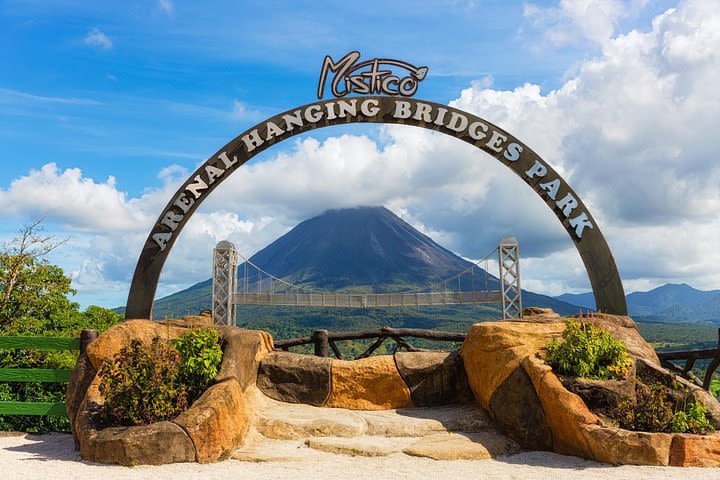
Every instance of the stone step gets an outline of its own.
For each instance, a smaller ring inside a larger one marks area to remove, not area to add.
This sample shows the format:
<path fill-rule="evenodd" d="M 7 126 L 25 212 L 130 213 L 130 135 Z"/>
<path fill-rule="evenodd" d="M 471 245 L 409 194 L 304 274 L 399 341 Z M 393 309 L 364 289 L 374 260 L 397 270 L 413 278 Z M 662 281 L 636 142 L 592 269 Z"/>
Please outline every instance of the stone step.
<path fill-rule="evenodd" d="M 518 453 L 519 446 L 499 433 L 486 411 L 474 404 L 462 404 L 445 406 L 373 411 L 365 411 L 317 407 L 309 405 L 279 402 L 257 392 L 252 429 L 245 446 L 234 453 L 233 459 L 252 462 L 306 461 L 333 454 L 376 457 L 404 454 L 440 460 L 480 460 Z"/>
<path fill-rule="evenodd" d="M 437 433 L 422 437 L 382 437 L 365 435 L 356 437 L 313 437 L 303 440 L 284 440 L 270 439 L 257 435 L 243 447 L 234 453 L 233 458 L 240 461 L 257 462 L 320 461 L 330 455 L 362 456 L 367 457 L 384 457 L 392 455 L 407 455 L 438 460 L 485 460 L 514 454 L 520 451 L 519 446 L 502 435 L 490 431 L 473 433 L 465 432 L 455 433 L 451 432 Z"/>
<path fill-rule="evenodd" d="M 350 438 L 324 437 L 316 437 L 305 440 L 304 444 L 309 448 L 330 453 L 340 454 L 354 456 L 381 457 L 400 452 L 411 444 L 415 439 L 407 437 L 389 437 L 362 436 Z"/>
<path fill-rule="evenodd" d="M 518 445 L 504 436 L 494 432 L 488 431 L 472 433 L 467 432 L 461 433 L 441 433 L 425 436 L 403 449 L 403 453 L 413 456 L 430 458 L 436 460 L 484 460 L 517 453 L 521 450 Z"/>
<path fill-rule="evenodd" d="M 301 439 L 311 437 L 354 437 L 365 435 L 391 437 L 422 437 L 434 433 L 456 431 L 469 432 L 496 431 L 496 427 L 485 410 L 475 405 L 465 404 L 436 407 L 432 408 L 428 407 L 373 411 L 350 410 L 338 408 L 325 408 L 302 404 L 295 404 L 280 402 L 266 397 L 260 393 L 257 402 L 258 407 L 254 423 L 259 433 L 268 438 L 275 439 Z"/>

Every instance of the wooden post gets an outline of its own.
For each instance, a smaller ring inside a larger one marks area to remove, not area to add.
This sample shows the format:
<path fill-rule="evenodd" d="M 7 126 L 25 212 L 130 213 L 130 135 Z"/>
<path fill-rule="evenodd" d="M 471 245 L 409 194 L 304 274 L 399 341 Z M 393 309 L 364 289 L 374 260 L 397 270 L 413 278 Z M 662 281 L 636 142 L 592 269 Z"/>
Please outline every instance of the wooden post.
<path fill-rule="evenodd" d="M 316 356 L 325 357 L 329 357 L 329 346 L 328 331 L 323 329 L 314 331 L 312 337 L 314 344 L 314 350 Z"/>
<path fill-rule="evenodd" d="M 83 329 L 80 334 L 80 355 L 86 353 L 86 349 L 89 344 L 98 337 L 98 332 L 93 329 Z"/>

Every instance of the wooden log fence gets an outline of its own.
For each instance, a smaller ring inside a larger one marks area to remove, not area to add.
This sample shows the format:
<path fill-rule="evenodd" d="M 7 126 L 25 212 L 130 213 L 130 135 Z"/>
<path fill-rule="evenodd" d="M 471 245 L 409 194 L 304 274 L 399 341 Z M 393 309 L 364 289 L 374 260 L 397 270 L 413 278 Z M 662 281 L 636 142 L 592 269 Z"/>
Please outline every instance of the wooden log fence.
<path fill-rule="evenodd" d="M 698 349 L 678 351 L 670 351 L 656 352 L 659 358 L 662 366 L 691 381 L 708 391 L 715 371 L 720 365 L 720 327 L 718 330 L 718 342 L 716 347 L 707 349 Z M 711 360 L 706 370 L 704 378 L 700 379 L 691 372 L 697 360 Z M 685 365 L 682 367 L 674 363 L 676 361 L 685 361 Z"/>
<path fill-rule="evenodd" d="M 78 350 L 82 355 L 85 351 L 88 344 L 98 336 L 96 330 L 83 330 L 79 338 L 59 337 L 5 336 L 0 336 L 0 349 L 63 350 Z M 72 370 L 66 369 L 9 368 L 0 368 L 0 382 L 29 382 L 52 383 L 66 383 L 70 381 Z M 22 402 L 0 401 L 0 415 L 66 416 L 66 402 Z"/>
<path fill-rule="evenodd" d="M 326 357 L 330 356 L 330 351 L 338 359 L 344 359 L 336 343 L 337 341 L 354 340 L 377 339 L 361 354 L 353 358 L 356 359 L 367 358 L 374 352 L 388 339 L 392 339 L 396 343 L 393 352 L 403 349 L 410 352 L 431 351 L 413 346 L 405 337 L 410 337 L 436 341 L 463 342 L 467 334 L 423 329 L 381 327 L 374 329 L 360 331 L 332 332 L 325 330 L 315 330 L 311 336 L 274 341 L 276 349 L 287 351 L 292 347 L 303 345 L 313 345 L 315 356 Z"/>

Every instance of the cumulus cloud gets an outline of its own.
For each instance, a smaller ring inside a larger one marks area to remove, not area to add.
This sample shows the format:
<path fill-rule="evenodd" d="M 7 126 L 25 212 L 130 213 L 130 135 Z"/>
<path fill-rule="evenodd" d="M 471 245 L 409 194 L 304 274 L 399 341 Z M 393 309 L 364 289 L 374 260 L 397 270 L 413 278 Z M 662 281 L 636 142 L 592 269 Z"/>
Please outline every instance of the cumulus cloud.
<path fill-rule="evenodd" d="M 678 7 L 655 18 L 649 32 L 631 31 L 606 42 L 599 57 L 583 64 L 576 75 L 556 90 L 543 94 L 538 86 L 527 85 L 508 92 L 474 88 L 464 90 L 454 105 L 483 115 L 517 135 L 561 171 L 592 209 L 609 238 L 623 277 L 631 285 L 656 285 L 665 281 L 689 281 L 708 288 L 720 284 L 720 277 L 712 268 L 720 257 L 709 241 L 720 236 L 720 166 L 715 160 L 720 141 L 713 131 L 720 113 L 720 94 L 714 86 L 720 81 L 720 59 L 716 53 L 720 45 L 720 15 L 713 1 L 682 1 Z"/>
<path fill-rule="evenodd" d="M 83 40 L 84 44 L 88 46 L 104 50 L 108 50 L 112 48 L 113 42 L 101 31 L 97 28 L 92 28 L 86 35 Z"/>
<path fill-rule="evenodd" d="M 79 168 L 59 169 L 55 163 L 48 163 L 38 170 L 31 170 L 28 174 L 13 181 L 7 190 L 0 189 L 0 214 L 9 215 L 23 214 L 38 217 L 47 217 L 58 223 L 62 223 L 68 230 L 81 231 L 89 231 L 122 232 L 132 230 L 139 223 L 147 223 L 149 218 L 136 208 L 137 200 L 128 200 L 125 194 L 117 190 L 115 177 L 110 176 L 105 182 L 97 183 L 92 178 L 85 178 Z"/>

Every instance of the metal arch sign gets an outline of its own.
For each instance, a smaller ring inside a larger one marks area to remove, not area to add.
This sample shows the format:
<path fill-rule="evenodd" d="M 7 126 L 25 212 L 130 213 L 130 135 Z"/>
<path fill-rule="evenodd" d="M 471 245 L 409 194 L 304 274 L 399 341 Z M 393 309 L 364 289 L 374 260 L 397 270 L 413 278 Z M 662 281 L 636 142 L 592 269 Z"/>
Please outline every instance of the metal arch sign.
<path fill-rule="evenodd" d="M 298 134 L 319 128 L 354 123 L 383 123 L 415 126 L 450 135 L 475 146 L 505 165 L 530 186 L 553 211 L 575 244 L 587 270 L 598 310 L 615 314 L 628 314 L 622 283 L 613 256 L 597 224 L 580 198 L 553 168 L 528 147 L 506 131 L 479 117 L 452 107 L 397 95 L 336 98 L 317 102 L 284 112 L 262 122 L 236 137 L 201 165 L 179 189 L 171 199 L 154 225 L 142 249 L 132 281 L 124 318 L 152 318 L 152 307 L 161 270 L 178 236 L 195 211 L 211 192 L 241 166 L 257 154 L 274 145 Z"/>

